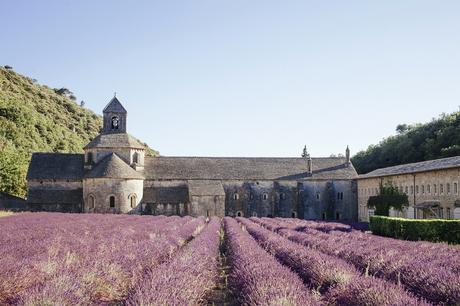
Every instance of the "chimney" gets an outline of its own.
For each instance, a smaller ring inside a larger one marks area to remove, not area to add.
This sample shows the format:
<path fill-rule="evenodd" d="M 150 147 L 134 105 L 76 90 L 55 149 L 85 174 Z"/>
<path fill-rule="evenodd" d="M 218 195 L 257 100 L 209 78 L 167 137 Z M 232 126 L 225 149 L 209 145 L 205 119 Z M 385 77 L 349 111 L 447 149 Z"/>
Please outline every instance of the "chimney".
<path fill-rule="evenodd" d="M 346 152 L 345 157 L 346 155 L 346 164 L 349 165 L 350 163 L 350 151 L 348 146 L 347 144 Z"/>
<path fill-rule="evenodd" d="M 312 160 L 309 154 L 307 157 L 307 171 L 309 175 L 312 175 Z"/>

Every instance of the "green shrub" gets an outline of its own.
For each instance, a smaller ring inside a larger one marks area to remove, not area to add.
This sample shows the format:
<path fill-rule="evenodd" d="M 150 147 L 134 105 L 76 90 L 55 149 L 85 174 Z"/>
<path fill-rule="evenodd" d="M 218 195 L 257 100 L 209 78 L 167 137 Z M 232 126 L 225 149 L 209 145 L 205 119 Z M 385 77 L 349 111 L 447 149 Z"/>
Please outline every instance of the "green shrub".
<path fill-rule="evenodd" d="M 423 240 L 435 242 L 445 242 L 455 244 L 460 244 L 460 220 L 427 219 L 411 219 L 395 218 L 380 216 L 370 216 L 370 229 L 374 234 L 382 236 L 414 241 Z"/>

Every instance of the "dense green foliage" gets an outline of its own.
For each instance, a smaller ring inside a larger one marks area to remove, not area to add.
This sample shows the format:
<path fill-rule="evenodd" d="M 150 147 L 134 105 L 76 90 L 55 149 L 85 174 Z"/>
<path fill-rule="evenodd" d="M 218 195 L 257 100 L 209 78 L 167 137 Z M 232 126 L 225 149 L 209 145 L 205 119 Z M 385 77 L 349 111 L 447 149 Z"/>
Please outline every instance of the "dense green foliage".
<path fill-rule="evenodd" d="M 102 125 L 101 117 L 89 110 L 81 107 L 65 94 L 61 94 L 46 86 L 37 84 L 35 80 L 18 74 L 11 70 L 0 67 L 0 191 L 23 197 L 26 193 L 26 173 L 32 152 L 82 152 L 84 146 L 98 134 Z M 157 154 L 154 150 L 148 149 L 148 153 Z"/>
<path fill-rule="evenodd" d="M 398 134 L 387 138 L 383 140 L 378 144 L 369 146 L 367 150 L 359 152 L 352 158 L 352 162 L 358 173 L 367 173 L 376 169 L 386 167 L 402 164 L 460 155 L 460 112 L 449 114 L 443 114 L 437 119 L 433 119 L 430 123 L 410 125 L 402 124 L 397 126 L 396 130 Z"/>
<path fill-rule="evenodd" d="M 412 219 L 394 218 L 379 216 L 370 216 L 370 229 L 374 234 L 394 238 L 408 240 L 423 240 L 435 242 L 446 242 L 454 244 L 460 244 L 460 220 L 425 219 Z"/>
<path fill-rule="evenodd" d="M 402 211 L 404 207 L 408 207 L 408 197 L 406 193 L 400 192 L 398 188 L 394 186 L 390 181 L 384 184 L 380 184 L 379 193 L 377 196 L 370 196 L 367 203 L 367 207 L 375 209 L 374 215 L 388 216 L 390 208 L 400 211 Z"/>

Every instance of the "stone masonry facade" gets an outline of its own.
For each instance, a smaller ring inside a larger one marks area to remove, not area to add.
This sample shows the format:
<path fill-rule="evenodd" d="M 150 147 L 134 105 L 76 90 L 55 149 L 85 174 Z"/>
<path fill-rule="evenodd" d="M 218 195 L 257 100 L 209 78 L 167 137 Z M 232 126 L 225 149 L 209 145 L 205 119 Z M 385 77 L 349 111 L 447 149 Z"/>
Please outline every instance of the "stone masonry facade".
<path fill-rule="evenodd" d="M 32 210 L 97 213 L 122 213 L 209 216 L 227 216 L 292 217 L 310 219 L 339 220 L 355 221 L 358 217 L 357 173 L 350 161 L 350 153 L 347 147 L 346 157 L 332 158 L 263 158 L 191 157 L 156 157 L 146 156 L 144 146 L 136 139 L 127 133 L 127 112 L 115 96 L 105 108 L 102 132 L 84 148 L 84 154 L 34 153 L 28 170 L 28 208 Z"/>

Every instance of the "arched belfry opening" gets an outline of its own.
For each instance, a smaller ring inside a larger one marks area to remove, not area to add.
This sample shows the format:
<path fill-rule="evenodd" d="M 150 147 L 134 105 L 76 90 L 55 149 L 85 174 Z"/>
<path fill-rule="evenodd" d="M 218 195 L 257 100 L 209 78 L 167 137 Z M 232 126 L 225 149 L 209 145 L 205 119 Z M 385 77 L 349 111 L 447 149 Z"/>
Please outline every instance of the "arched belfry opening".
<path fill-rule="evenodd" d="M 127 112 L 119 100 L 115 96 L 106 106 L 103 111 L 103 129 L 102 133 L 126 133 L 127 116 Z"/>

